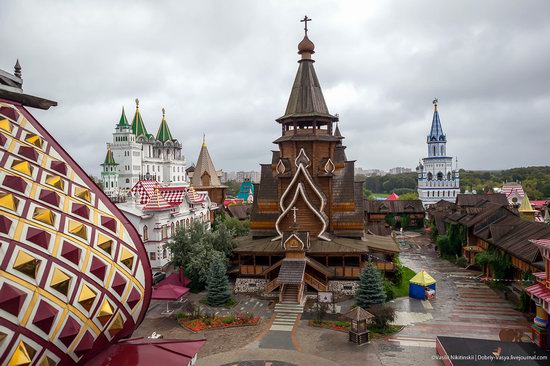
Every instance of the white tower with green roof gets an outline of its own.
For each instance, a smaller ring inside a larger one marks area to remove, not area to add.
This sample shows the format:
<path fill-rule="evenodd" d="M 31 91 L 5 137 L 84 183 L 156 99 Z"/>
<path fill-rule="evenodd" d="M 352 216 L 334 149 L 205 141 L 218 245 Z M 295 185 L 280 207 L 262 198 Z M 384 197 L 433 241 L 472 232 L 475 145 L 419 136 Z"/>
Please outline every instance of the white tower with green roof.
<path fill-rule="evenodd" d="M 118 165 L 115 160 L 110 145 L 108 145 L 106 155 L 104 161 L 101 165 L 102 169 L 101 175 L 103 184 L 103 190 L 109 197 L 113 197 L 118 196 L 119 192 L 119 178 Z"/>

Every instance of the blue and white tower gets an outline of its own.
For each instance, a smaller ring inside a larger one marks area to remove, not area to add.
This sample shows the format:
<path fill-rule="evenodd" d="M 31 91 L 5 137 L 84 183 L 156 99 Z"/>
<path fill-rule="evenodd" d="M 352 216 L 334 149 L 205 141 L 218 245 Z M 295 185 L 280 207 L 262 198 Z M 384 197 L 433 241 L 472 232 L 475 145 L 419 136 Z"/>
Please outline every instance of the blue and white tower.
<path fill-rule="evenodd" d="M 424 158 L 417 168 L 418 178 L 418 194 L 423 203 L 424 208 L 441 200 L 453 202 L 456 200 L 456 195 L 460 192 L 458 167 L 453 168 L 453 157 L 447 156 L 446 145 L 447 141 L 446 136 L 443 132 L 438 111 L 438 98 L 433 101 L 434 107 L 434 111 L 430 133 L 427 137 L 428 152 L 428 156 Z"/>

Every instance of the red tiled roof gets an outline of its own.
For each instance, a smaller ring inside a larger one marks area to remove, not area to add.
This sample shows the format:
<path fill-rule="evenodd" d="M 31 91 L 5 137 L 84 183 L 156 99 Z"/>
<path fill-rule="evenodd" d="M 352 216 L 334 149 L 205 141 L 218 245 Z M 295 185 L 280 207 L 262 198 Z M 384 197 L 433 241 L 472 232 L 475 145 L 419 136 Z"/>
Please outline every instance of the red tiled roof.
<path fill-rule="evenodd" d="M 525 289 L 526 292 L 531 295 L 541 299 L 545 301 L 550 301 L 550 289 L 539 283 L 536 284 L 531 286 L 530 286 Z"/>

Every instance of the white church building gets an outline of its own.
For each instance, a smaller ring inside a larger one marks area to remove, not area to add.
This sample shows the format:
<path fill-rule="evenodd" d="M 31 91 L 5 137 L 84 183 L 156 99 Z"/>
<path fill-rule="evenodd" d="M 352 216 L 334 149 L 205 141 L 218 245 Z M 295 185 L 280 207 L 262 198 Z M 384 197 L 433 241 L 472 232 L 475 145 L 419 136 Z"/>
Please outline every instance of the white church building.
<path fill-rule="evenodd" d="M 177 139 L 173 138 L 167 123 L 164 108 L 162 115 L 162 119 L 156 135 L 149 133 L 146 128 L 139 107 L 139 100 L 136 98 L 136 110 L 131 124 L 129 124 L 123 108 L 121 116 L 113 134 L 113 141 L 107 145 L 107 154 L 103 164 L 101 174 L 104 191 L 110 197 L 125 195 L 140 179 L 154 180 L 165 185 L 184 185 L 187 181 L 185 172 L 186 164 L 182 151 L 182 145 Z"/>
<path fill-rule="evenodd" d="M 433 100 L 434 107 L 434 111 L 430 133 L 427 137 L 428 152 L 428 156 L 424 158 L 417 168 L 418 178 L 418 195 L 425 208 L 441 200 L 455 202 L 456 196 L 460 193 L 459 176 L 458 166 L 453 169 L 453 157 L 447 155 L 446 145 L 447 141 L 446 136 L 443 132 L 438 111 L 438 99 Z"/>

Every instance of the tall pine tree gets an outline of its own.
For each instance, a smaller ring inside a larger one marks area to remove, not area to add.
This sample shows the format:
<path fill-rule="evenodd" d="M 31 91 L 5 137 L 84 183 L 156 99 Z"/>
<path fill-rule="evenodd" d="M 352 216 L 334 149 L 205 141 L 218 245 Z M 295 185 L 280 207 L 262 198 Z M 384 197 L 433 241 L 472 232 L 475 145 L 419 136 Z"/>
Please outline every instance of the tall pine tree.
<path fill-rule="evenodd" d="M 383 304 L 386 300 L 386 295 L 384 289 L 383 280 L 379 271 L 371 261 L 362 272 L 359 279 L 359 285 L 355 295 L 356 304 L 360 307 L 365 309 L 376 304 Z"/>
<path fill-rule="evenodd" d="M 207 303 L 211 306 L 222 306 L 228 302 L 231 297 L 231 293 L 228 280 L 226 274 L 226 270 L 225 259 L 220 256 L 215 256 L 211 262 L 207 279 Z"/>

